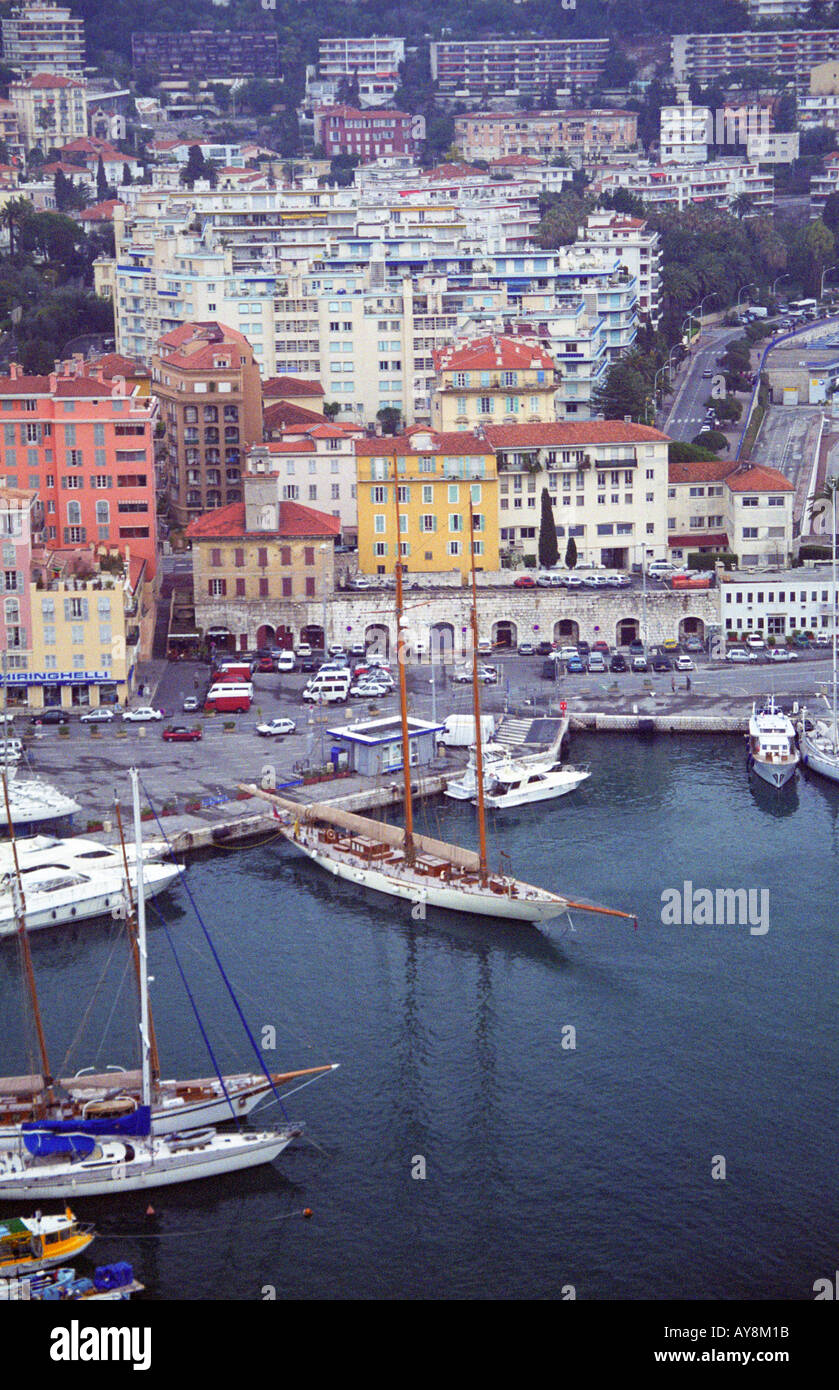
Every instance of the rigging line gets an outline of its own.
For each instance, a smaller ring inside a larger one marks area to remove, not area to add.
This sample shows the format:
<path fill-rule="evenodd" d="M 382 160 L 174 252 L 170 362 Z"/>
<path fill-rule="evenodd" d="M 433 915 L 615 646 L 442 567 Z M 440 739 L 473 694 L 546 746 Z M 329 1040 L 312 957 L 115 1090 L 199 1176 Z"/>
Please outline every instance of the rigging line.
<path fill-rule="evenodd" d="M 324 1072 L 317 1076 L 312 1077 L 295 1087 L 291 1090 L 283 1093 L 283 1099 L 287 1100 L 293 1095 L 320 1080 L 325 1076 L 332 1073 Z M 265 1105 L 273 1102 L 264 1100 L 257 1103 L 251 1113 Z"/>
<path fill-rule="evenodd" d="M 184 972 L 167 924 L 162 914 L 158 913 L 178 970 L 197 1023 L 226 1099 L 231 1110 L 231 1116 L 235 1121 L 240 1131 L 242 1127 L 240 1118 L 237 1114 L 231 1100 L 220 1068 Z"/>
<path fill-rule="evenodd" d="M 120 982 L 114 998 L 113 1005 L 103 1030 L 102 1041 L 94 1054 L 94 1059 L 98 1060 L 102 1052 L 102 1044 L 110 1029 L 113 1018 L 119 1004 L 127 975 L 131 964 L 130 959 L 127 959 L 125 964 Z"/>
<path fill-rule="evenodd" d="M 68 1046 L 61 1064 L 61 1070 L 68 1070 L 70 1065 L 70 1059 L 82 1036 L 88 1019 L 109 971 L 113 960 L 117 945 L 121 944 L 121 933 L 116 933 L 111 950 L 92 995 L 88 1006 Z"/>
<path fill-rule="evenodd" d="M 182 869 L 175 860 L 180 880 L 194 909 L 199 923 L 212 953 L 217 966 L 244 1028 L 260 1067 L 276 1096 L 285 1117 L 288 1120 L 283 1104 L 275 1083 L 253 1036 L 231 984 L 226 974 Z M 152 808 L 155 818 L 171 853 L 171 844 L 156 809 Z M 153 806 L 152 800 L 142 779 L 138 773 L 138 780 L 146 795 L 149 806 Z M 167 937 L 171 941 L 171 937 L 166 927 Z"/>

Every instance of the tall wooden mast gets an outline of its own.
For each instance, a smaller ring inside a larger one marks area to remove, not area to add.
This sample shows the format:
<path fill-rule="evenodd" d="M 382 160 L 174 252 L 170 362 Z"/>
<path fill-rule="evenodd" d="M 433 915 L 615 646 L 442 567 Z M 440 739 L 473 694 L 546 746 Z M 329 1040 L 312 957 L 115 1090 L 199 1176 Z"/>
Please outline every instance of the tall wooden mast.
<path fill-rule="evenodd" d="M 404 850 L 409 863 L 414 857 L 412 793 L 410 771 L 410 741 L 408 728 L 404 633 L 402 624 L 403 612 L 403 593 L 401 547 L 401 516 L 399 498 L 399 484 L 396 453 L 394 451 L 394 490 L 396 525 L 396 554 L 395 571 L 396 593 L 397 650 L 402 738 L 405 816 Z"/>
<path fill-rule="evenodd" d="M 19 939 L 38 1041 L 45 1092 L 52 1100 L 53 1096 L 53 1081 L 48 1057 L 40 1007 L 37 992 L 25 919 L 25 898 L 17 851 L 17 846 L 10 806 L 7 775 L 3 768 L 2 778 L 5 807 L 13 856 L 15 879 L 11 886 L 12 897 L 15 904 Z"/>
<path fill-rule="evenodd" d="M 480 869 L 481 880 L 485 882 L 487 874 L 486 821 L 485 812 L 480 693 L 478 677 L 478 644 L 477 599 L 474 542 L 474 516 L 470 489 L 469 514 L 469 534 L 472 598 L 471 618 L 473 679 L 473 701 L 475 724 L 477 792 Z"/>

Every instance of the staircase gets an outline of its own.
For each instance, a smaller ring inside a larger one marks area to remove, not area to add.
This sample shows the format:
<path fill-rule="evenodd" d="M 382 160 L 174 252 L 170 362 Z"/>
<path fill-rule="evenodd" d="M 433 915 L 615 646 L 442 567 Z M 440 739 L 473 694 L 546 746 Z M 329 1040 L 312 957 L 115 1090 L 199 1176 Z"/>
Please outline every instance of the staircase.
<path fill-rule="evenodd" d="M 492 741 L 511 748 L 528 743 L 533 720 L 505 716 L 501 721 L 493 737 Z"/>

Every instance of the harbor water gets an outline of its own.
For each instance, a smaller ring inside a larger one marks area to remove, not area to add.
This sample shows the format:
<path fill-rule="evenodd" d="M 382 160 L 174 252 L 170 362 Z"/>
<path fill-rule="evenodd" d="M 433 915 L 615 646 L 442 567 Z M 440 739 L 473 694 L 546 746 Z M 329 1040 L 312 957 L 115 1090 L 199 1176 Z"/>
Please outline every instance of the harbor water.
<path fill-rule="evenodd" d="M 655 738 L 576 735 L 570 758 L 591 765 L 592 777 L 568 798 L 498 815 L 490 821 L 490 859 L 531 882 L 637 913 L 639 923 L 575 913 L 539 929 L 432 911 L 415 921 L 408 905 L 363 893 L 326 875 L 279 840 L 194 858 L 185 876 L 263 1055 L 273 1071 L 338 1062 L 341 1068 L 286 1102 L 308 1135 L 263 1171 L 158 1191 L 148 1216 L 148 1193 L 77 1204 L 77 1214 L 98 1224 L 95 1263 L 127 1258 L 153 1299 L 559 1297 L 573 1289 L 578 1299 L 812 1299 L 814 1280 L 833 1275 L 839 1228 L 834 1192 L 837 1023 L 839 787 L 805 776 L 780 794 L 748 781 L 742 737 Z M 54 1072 L 137 1062 L 135 988 L 119 922 L 34 933 L 32 954 Z M 151 993 L 164 1076 L 213 1073 L 172 952 L 173 943 L 221 1067 L 251 1070 L 256 1063 L 182 884 L 149 909 Z M 36 1070 L 16 944 L 7 940 L 0 951 L 0 1073 Z M 439 799 L 417 810 L 418 828 L 470 846 L 477 839 L 473 807 Z M 702 889 L 754 890 L 746 913 L 717 897 L 712 921 L 691 909 Z M 251 1122 L 283 1118 L 273 1106 Z"/>

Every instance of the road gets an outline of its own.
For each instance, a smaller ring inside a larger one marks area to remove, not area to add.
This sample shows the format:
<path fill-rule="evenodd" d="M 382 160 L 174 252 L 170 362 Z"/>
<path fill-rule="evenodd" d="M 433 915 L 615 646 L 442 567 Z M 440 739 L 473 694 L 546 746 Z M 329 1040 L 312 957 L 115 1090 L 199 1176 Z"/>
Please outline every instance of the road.
<path fill-rule="evenodd" d="M 703 371 L 717 372 L 716 357 L 721 355 L 728 342 L 743 335 L 742 328 L 714 328 L 704 330 L 694 346 L 686 374 L 680 382 L 663 423 L 659 427 L 672 438 L 689 442 L 704 428 L 706 407 L 705 403 L 710 394 L 712 383 L 710 379 L 703 379 Z"/>
<path fill-rule="evenodd" d="M 771 467 L 781 472 L 793 485 L 796 492 L 794 521 L 800 521 L 806 505 L 806 499 L 820 434 L 820 426 L 823 415 L 823 406 L 770 406 L 767 410 L 756 441 L 751 451 L 751 461 Z"/>

